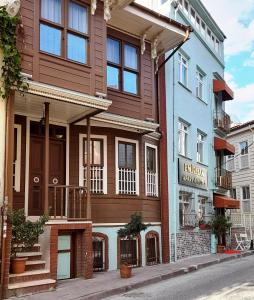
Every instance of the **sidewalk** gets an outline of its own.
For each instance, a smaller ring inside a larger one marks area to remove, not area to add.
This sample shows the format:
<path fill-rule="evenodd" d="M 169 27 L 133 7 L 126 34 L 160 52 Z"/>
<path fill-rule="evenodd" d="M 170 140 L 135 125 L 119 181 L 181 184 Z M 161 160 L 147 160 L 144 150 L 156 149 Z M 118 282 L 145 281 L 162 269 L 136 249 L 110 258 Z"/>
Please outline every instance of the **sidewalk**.
<path fill-rule="evenodd" d="M 141 287 L 174 277 L 188 273 L 208 266 L 254 254 L 254 251 L 247 251 L 240 254 L 215 254 L 199 256 L 186 259 L 176 262 L 177 263 L 163 264 L 133 269 L 132 276 L 130 279 L 121 279 L 120 277 L 119 270 L 102 273 L 94 273 L 94 278 L 89 280 L 79 279 L 74 279 L 60 282 L 56 290 L 55 291 L 32 295 L 19 298 L 13 298 L 11 299 L 28 300 L 53 300 L 57 299 L 66 300 L 79 300 L 83 299 L 90 300 L 95 300 L 100 299 L 117 294 L 123 293 L 132 289 Z"/>

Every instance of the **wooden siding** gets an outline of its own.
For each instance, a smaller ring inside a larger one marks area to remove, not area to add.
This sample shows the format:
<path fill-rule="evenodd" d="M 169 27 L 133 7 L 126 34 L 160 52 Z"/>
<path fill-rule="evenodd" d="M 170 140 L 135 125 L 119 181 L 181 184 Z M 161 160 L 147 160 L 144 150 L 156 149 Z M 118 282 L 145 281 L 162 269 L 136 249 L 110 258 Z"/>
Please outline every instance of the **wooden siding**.
<path fill-rule="evenodd" d="M 26 147 L 26 117 L 16 115 L 15 118 L 15 124 L 17 124 L 21 125 L 21 166 L 20 185 L 20 192 L 13 191 L 13 208 L 15 209 L 19 209 L 24 208 L 24 206 L 25 200 L 24 202 L 25 194 L 25 167 Z"/>
<path fill-rule="evenodd" d="M 33 80 L 44 83 L 92 95 L 94 95 L 98 92 L 107 94 L 107 98 L 113 102 L 109 110 L 109 112 L 139 119 L 153 118 L 157 122 L 157 106 L 155 97 L 154 64 L 151 58 L 151 49 L 150 44 L 146 43 L 146 50 L 144 54 L 140 56 L 140 94 L 137 96 L 108 89 L 106 85 L 106 68 L 107 64 L 106 49 L 106 42 L 107 34 L 123 39 L 128 42 L 136 45 L 140 47 L 140 40 L 106 27 L 106 23 L 103 17 L 103 3 L 98 2 L 96 13 L 93 17 L 89 13 L 89 24 L 90 32 L 88 56 L 89 64 L 85 65 L 69 61 L 63 58 L 40 52 L 39 47 L 39 16 L 40 18 L 39 6 L 40 0 L 23 0 L 21 4 L 21 12 L 23 28 L 19 30 L 18 41 L 19 48 L 22 54 L 22 72 L 32 75 Z M 89 0 L 79 0 L 88 4 Z"/>
<path fill-rule="evenodd" d="M 107 137 L 107 166 L 108 194 L 104 195 L 92 195 L 92 219 L 94 223 L 117 223 L 128 222 L 131 214 L 138 211 L 143 213 L 144 220 L 148 222 L 160 222 L 160 199 L 155 197 L 147 197 L 145 194 L 145 171 L 144 167 L 145 165 L 144 158 L 145 142 L 154 143 L 154 141 L 147 139 L 147 140 L 140 135 L 120 130 L 94 127 L 92 127 L 91 134 L 106 135 Z M 140 196 L 118 195 L 115 192 L 115 137 L 119 137 L 133 139 L 139 141 L 139 163 L 140 167 L 139 172 Z M 74 126 L 70 127 L 70 184 L 78 185 L 79 181 L 79 134 L 81 133 L 86 134 L 86 126 Z"/>

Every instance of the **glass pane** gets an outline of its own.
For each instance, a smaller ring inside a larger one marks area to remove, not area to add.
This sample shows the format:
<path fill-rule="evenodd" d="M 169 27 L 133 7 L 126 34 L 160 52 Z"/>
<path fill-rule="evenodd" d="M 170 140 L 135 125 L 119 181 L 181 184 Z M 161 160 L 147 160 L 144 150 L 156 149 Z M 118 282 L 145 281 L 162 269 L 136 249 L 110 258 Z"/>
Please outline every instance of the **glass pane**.
<path fill-rule="evenodd" d="M 82 63 L 87 63 L 87 41 L 86 39 L 75 35 L 69 34 L 68 35 L 68 59 L 69 59 Z"/>
<path fill-rule="evenodd" d="M 101 143 L 102 145 L 101 141 L 93 141 L 93 153 L 94 159 L 93 164 L 99 164 L 97 165 L 101 164 Z"/>
<path fill-rule="evenodd" d="M 42 24 L 40 24 L 40 50 L 53 54 L 57 55 L 61 55 L 61 30 Z"/>
<path fill-rule="evenodd" d="M 87 8 L 73 2 L 69 2 L 69 27 L 73 29 L 83 33 L 87 33 L 88 32 L 87 19 Z"/>
<path fill-rule="evenodd" d="M 147 170 L 152 172 L 156 172 L 155 159 L 155 149 L 150 147 L 147 147 Z"/>
<path fill-rule="evenodd" d="M 120 42 L 116 40 L 109 38 L 107 40 L 107 60 L 113 63 L 120 64 Z"/>
<path fill-rule="evenodd" d="M 123 90 L 130 93 L 137 94 L 137 74 L 131 72 L 125 71 L 124 70 L 123 79 L 124 83 Z"/>
<path fill-rule="evenodd" d="M 84 165 L 86 165 L 87 161 L 87 143 L 85 139 L 84 142 L 84 149 L 83 147 L 84 155 Z M 92 164 L 92 142 L 90 142 L 90 164 Z"/>
<path fill-rule="evenodd" d="M 137 48 L 127 45 L 125 45 L 124 48 L 124 62 L 125 66 L 130 68 L 135 69 L 137 70 L 138 66 L 137 55 Z"/>
<path fill-rule="evenodd" d="M 56 23 L 60 23 L 61 25 L 61 0 L 41 0 L 41 17 L 45 19 L 49 20 Z"/>
<path fill-rule="evenodd" d="M 57 280 L 66 279 L 70 278 L 70 254 L 69 252 L 67 253 L 58 253 L 57 270 Z"/>
<path fill-rule="evenodd" d="M 127 153 L 127 168 L 134 169 L 135 169 L 135 146 L 133 145 L 128 144 L 126 145 Z"/>
<path fill-rule="evenodd" d="M 71 249 L 71 236 L 69 235 L 60 235 L 62 236 L 58 236 L 58 250 L 67 250 Z"/>
<path fill-rule="evenodd" d="M 119 168 L 124 168 L 125 166 L 125 149 L 126 149 L 125 147 L 126 145 L 122 143 L 119 143 L 118 146 L 118 164 Z"/>
<path fill-rule="evenodd" d="M 109 66 L 107 66 L 107 86 L 115 89 L 119 89 L 119 69 L 115 67 Z"/>

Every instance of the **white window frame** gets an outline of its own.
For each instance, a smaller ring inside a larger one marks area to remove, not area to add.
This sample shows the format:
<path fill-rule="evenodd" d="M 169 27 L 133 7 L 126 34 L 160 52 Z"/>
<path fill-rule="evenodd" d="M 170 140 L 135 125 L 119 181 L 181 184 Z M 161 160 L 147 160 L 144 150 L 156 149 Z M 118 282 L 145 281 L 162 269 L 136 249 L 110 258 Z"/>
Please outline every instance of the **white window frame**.
<path fill-rule="evenodd" d="M 158 147 L 155 145 L 145 142 L 145 192 L 146 196 L 153 196 L 158 197 L 159 193 L 158 192 L 158 160 Z M 155 149 L 155 157 L 156 171 L 155 175 L 156 185 L 156 191 L 155 195 L 148 195 L 147 192 L 147 148 L 149 147 Z"/>
<path fill-rule="evenodd" d="M 186 87 L 188 87 L 189 78 L 188 74 L 189 66 L 189 58 L 180 52 L 178 52 L 178 73 L 179 71 L 178 78 L 179 82 Z M 183 74 L 183 68 L 187 69 L 186 70 L 186 83 L 184 83 Z M 186 62 L 186 63 L 184 62 L 185 60 Z"/>
<path fill-rule="evenodd" d="M 252 209 L 251 208 L 251 190 L 250 185 L 243 185 L 245 186 L 241 186 L 241 211 L 244 213 L 250 213 Z M 248 198 L 244 199 L 243 198 L 243 188 L 249 188 L 249 200 Z M 249 202 L 249 204 L 250 210 L 248 211 L 243 211 L 243 202 Z"/>
<path fill-rule="evenodd" d="M 198 68 L 197 67 L 196 74 L 196 97 L 204 101 L 205 97 L 205 77 L 206 77 L 204 73 L 205 72 L 203 72 Z M 201 86 L 201 91 L 200 88 L 200 84 Z"/>
<path fill-rule="evenodd" d="M 207 196 L 199 195 L 198 196 L 198 215 L 199 219 L 204 219 L 208 214 L 207 210 L 208 210 L 207 204 L 208 202 L 208 198 Z M 202 203 L 202 200 L 204 200 L 204 203 Z M 204 208 L 204 212 L 203 214 L 203 210 Z"/>
<path fill-rule="evenodd" d="M 240 169 L 244 169 L 249 167 L 249 151 L 248 146 L 249 148 L 249 144 L 248 140 L 244 140 L 240 142 L 239 143 L 239 147 L 240 153 L 239 157 L 240 161 Z M 242 154 L 241 151 L 241 144 L 246 142 L 247 144 L 247 153 Z M 245 166 L 242 165 L 242 161 L 244 158 L 245 156 L 247 160 L 247 165 Z"/>
<path fill-rule="evenodd" d="M 194 25 L 196 22 L 196 13 L 195 9 L 191 6 L 189 4 L 190 18 L 191 21 Z M 194 17 L 192 14 L 192 10 L 194 13 Z"/>
<path fill-rule="evenodd" d="M 13 169 L 14 185 L 13 187 L 14 191 L 19 192 L 20 192 L 21 176 L 21 132 L 22 126 L 19 124 L 14 124 L 14 129 L 18 130 L 17 131 L 16 151 L 16 159 L 14 163 L 13 161 Z"/>
<path fill-rule="evenodd" d="M 104 164 L 103 171 L 103 194 L 107 194 L 107 136 L 105 135 L 91 135 L 91 138 L 97 139 L 101 139 L 103 142 L 103 160 Z M 83 147 L 84 143 L 83 142 L 87 137 L 87 135 L 85 134 L 79 134 L 79 184 L 80 186 L 84 186 L 84 174 L 83 157 L 84 151 Z"/>
<path fill-rule="evenodd" d="M 197 133 L 197 162 L 202 163 L 204 163 L 204 153 L 205 143 L 205 139 L 206 135 L 198 130 Z M 202 144 L 202 153 L 199 153 L 199 149 L 198 145 L 201 144 Z M 200 159 L 202 156 L 202 160 Z"/>
<path fill-rule="evenodd" d="M 189 128 L 190 126 L 186 123 L 184 121 L 178 120 L 178 148 L 178 153 L 183 156 L 188 157 L 188 144 Z M 183 141 L 182 135 L 184 135 L 184 146 L 183 148 L 182 139 Z M 185 153 L 182 152 L 181 149 L 185 149 Z M 187 130 L 184 129 L 184 127 L 187 127 Z M 180 127 L 179 125 L 181 124 L 181 128 L 179 128 Z M 181 146 L 180 144 L 181 142 Z"/>
<path fill-rule="evenodd" d="M 133 194 L 138 196 L 139 194 L 139 141 L 137 140 L 130 139 L 119 137 L 115 137 L 115 169 L 116 187 L 116 194 L 119 194 L 119 181 L 118 162 L 118 146 L 119 142 L 123 142 L 135 144 L 136 146 L 136 194 Z M 128 195 L 130 194 L 125 194 Z M 124 193 L 123 195 L 125 195 Z"/>
<path fill-rule="evenodd" d="M 233 172 L 234 170 L 235 172 L 235 155 L 228 155 L 226 159 L 226 167 L 227 171 Z M 231 165 L 232 162 L 233 167 L 231 168 L 229 168 L 229 161 Z"/>

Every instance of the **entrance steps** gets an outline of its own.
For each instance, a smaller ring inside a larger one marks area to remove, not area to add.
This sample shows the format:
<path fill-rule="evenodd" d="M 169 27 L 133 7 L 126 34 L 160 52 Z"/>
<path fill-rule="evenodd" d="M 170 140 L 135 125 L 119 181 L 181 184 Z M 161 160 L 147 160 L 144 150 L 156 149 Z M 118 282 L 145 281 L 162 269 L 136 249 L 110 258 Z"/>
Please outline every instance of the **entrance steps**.
<path fill-rule="evenodd" d="M 55 289 L 56 281 L 50 278 L 50 271 L 45 268 L 46 262 L 41 259 L 42 255 L 40 251 L 40 245 L 36 244 L 31 251 L 18 253 L 17 256 L 20 257 L 27 257 L 25 272 L 21 274 L 10 274 L 9 277 L 8 293 L 8 297 L 16 296 L 20 297 L 21 296 L 47 291 Z"/>

